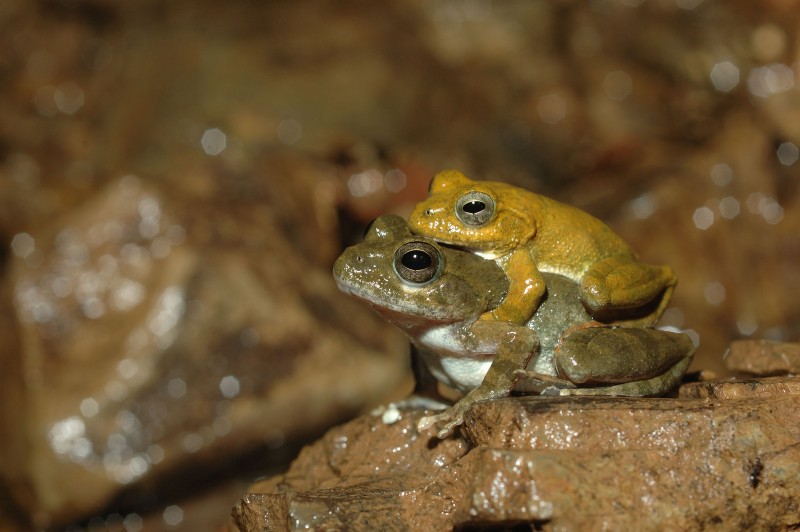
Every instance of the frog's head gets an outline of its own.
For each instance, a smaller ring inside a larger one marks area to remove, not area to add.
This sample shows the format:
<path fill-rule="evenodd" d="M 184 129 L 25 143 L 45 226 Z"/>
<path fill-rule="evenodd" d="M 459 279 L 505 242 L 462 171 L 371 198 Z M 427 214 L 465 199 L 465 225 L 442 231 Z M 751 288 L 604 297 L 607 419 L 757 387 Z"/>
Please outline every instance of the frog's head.
<path fill-rule="evenodd" d="M 493 262 L 467 252 L 443 247 L 429 239 L 411 234 L 405 221 L 396 215 L 385 215 L 375 220 L 367 230 L 364 242 L 347 248 L 335 262 L 333 273 L 340 290 L 366 301 L 393 323 L 403 328 L 450 323 L 472 319 L 497 306 L 505 296 L 508 288 L 508 280 L 500 268 Z"/>
<path fill-rule="evenodd" d="M 507 253 L 533 238 L 536 230 L 536 223 L 524 209 L 517 208 L 518 201 L 517 194 L 507 185 L 501 183 L 473 181 L 454 169 L 438 173 L 431 182 L 428 197 L 417 205 L 409 218 L 409 228 L 414 232 L 444 243 L 463 247 L 470 250 L 491 252 L 499 255 Z"/>

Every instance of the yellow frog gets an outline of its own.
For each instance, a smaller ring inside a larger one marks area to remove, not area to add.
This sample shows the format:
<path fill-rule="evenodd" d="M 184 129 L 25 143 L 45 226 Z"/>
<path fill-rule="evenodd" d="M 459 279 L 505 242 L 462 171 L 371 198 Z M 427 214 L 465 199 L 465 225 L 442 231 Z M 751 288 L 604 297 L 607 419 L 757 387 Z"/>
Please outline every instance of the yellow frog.
<path fill-rule="evenodd" d="M 500 320 L 520 324 L 529 320 L 538 307 L 545 293 L 545 285 L 541 272 L 560 274 L 580 284 L 582 300 L 596 321 L 613 321 L 633 326 L 653 326 L 668 304 L 677 279 L 670 267 L 644 264 L 624 241 L 601 221 L 576 208 L 514 186 L 497 182 L 476 182 L 453 169 L 436 174 L 431 183 L 429 197 L 418 204 L 409 218 L 409 225 L 413 232 L 446 244 L 457 246 L 496 261 L 510 279 L 508 294 L 499 306 L 480 317 L 485 320 Z"/>

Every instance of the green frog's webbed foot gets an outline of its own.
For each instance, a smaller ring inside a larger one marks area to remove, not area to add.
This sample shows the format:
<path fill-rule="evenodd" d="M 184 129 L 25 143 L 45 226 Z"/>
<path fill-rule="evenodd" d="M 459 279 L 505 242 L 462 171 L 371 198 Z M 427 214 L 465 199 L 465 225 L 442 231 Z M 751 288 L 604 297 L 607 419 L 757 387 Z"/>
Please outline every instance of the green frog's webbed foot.
<path fill-rule="evenodd" d="M 420 432 L 424 431 L 431 427 L 438 426 L 437 438 L 442 439 L 447 437 L 459 426 L 463 424 L 465 409 L 456 409 L 454 404 L 454 406 L 442 413 L 424 417 L 419 420 L 417 427 Z"/>
<path fill-rule="evenodd" d="M 509 392 L 509 387 L 495 388 L 485 380 L 483 384 L 472 390 L 466 395 L 454 404 L 441 413 L 421 418 L 418 424 L 418 430 L 423 431 L 435 425 L 440 427 L 437 433 L 438 438 L 443 439 L 450 435 L 455 428 L 463 424 L 466 412 L 476 403 L 492 400 L 507 396 Z"/>

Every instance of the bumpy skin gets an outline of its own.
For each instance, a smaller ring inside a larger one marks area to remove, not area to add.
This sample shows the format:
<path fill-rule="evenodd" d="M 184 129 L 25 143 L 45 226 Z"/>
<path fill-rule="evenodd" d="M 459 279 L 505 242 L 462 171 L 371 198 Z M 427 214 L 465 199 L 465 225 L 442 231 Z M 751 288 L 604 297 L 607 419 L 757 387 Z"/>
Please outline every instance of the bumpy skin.
<path fill-rule="evenodd" d="M 444 437 L 463 420 L 464 413 L 475 402 L 506 396 L 513 390 L 532 393 L 615 395 L 656 395 L 665 393 L 679 382 L 694 352 L 692 342 L 684 335 L 649 329 L 632 330 L 607 326 L 596 327 L 581 301 L 579 285 L 560 275 L 544 274 L 545 292 L 539 311 L 523 326 L 503 321 L 478 320 L 482 314 L 497 307 L 506 295 L 510 281 L 494 262 L 466 252 L 437 245 L 432 240 L 411 235 L 404 220 L 395 216 L 383 216 L 374 222 L 362 243 L 346 249 L 334 264 L 334 276 L 340 289 L 370 303 L 379 313 L 406 333 L 430 372 L 437 380 L 466 394 L 462 399 L 441 414 L 424 418 L 422 425 L 443 423 L 439 436 Z M 398 272 L 396 252 L 408 243 L 423 242 L 441 256 L 440 266 L 429 281 L 409 283 Z"/>
<path fill-rule="evenodd" d="M 453 170 L 438 173 L 432 180 L 429 197 L 417 205 L 408 221 L 412 232 L 446 244 L 458 246 L 496 260 L 511 280 L 508 296 L 502 304 L 485 315 L 481 319 L 504 320 L 520 324 L 530 319 L 540 302 L 545 290 L 542 272 L 559 274 L 581 284 L 581 298 L 597 320 L 618 319 L 618 310 L 634 310 L 645 306 L 649 322 L 635 315 L 627 318 L 627 326 L 651 326 L 666 307 L 677 279 L 669 266 L 652 266 L 640 262 L 628 245 L 605 224 L 583 211 L 511 185 L 495 182 L 476 182 Z M 485 194 L 494 201 L 493 215 L 483 223 L 465 223 L 457 212 L 459 199 L 475 193 Z"/>

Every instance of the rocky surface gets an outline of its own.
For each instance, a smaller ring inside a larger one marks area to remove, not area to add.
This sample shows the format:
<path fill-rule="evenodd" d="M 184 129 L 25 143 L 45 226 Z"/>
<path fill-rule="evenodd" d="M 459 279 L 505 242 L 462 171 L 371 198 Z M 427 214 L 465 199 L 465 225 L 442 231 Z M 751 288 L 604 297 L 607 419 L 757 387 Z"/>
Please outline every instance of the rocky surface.
<path fill-rule="evenodd" d="M 324 438 L 304 450 L 286 474 L 253 486 L 232 513 L 239 530 L 349 529 L 354 530 L 440 530 L 508 527 L 524 523 L 546 530 L 634 529 L 641 530 L 674 530 L 727 529 L 793 529 L 800 525 L 800 378 L 777 377 L 740 384 L 736 382 L 691 383 L 683 386 L 679 398 L 647 399 L 599 399 L 519 397 L 475 405 L 460 435 L 438 442 L 432 432 L 419 433 L 415 427 L 421 413 L 408 411 L 394 425 L 385 425 L 378 416 L 365 416 L 330 431 Z"/>
<path fill-rule="evenodd" d="M 779 375 L 789 373 L 800 373 L 800 343 L 779 342 L 764 340 L 740 340 L 732 343 L 729 350 L 725 354 L 725 363 L 729 370 L 757 375 Z"/>

